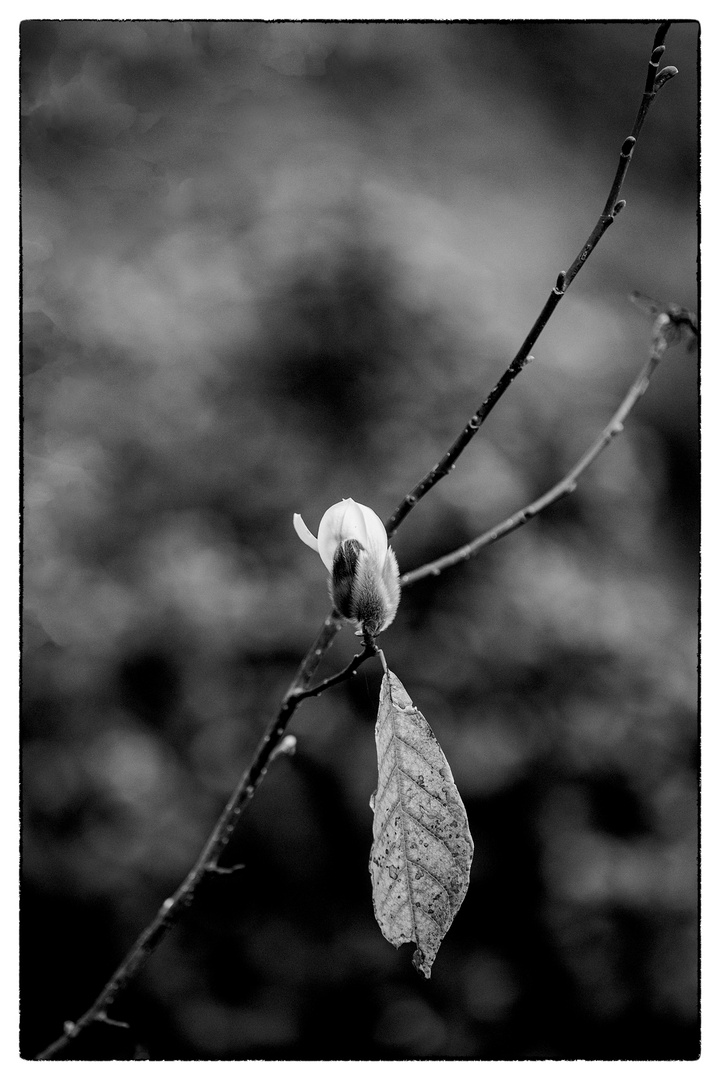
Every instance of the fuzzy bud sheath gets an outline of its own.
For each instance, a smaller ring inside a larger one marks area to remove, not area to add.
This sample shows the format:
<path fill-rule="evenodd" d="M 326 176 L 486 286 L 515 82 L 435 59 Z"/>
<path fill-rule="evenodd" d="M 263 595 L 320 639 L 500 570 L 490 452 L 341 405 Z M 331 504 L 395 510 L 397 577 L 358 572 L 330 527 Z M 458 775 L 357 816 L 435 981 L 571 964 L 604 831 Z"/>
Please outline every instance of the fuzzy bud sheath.
<path fill-rule="evenodd" d="M 396 558 L 387 541 L 387 535 L 380 519 L 371 509 L 350 499 L 344 499 L 327 510 L 321 519 L 317 539 L 310 531 L 299 514 L 294 515 L 294 526 L 302 541 L 318 552 L 331 575 L 329 584 L 331 598 L 336 608 L 346 619 L 357 624 L 361 631 L 374 637 L 389 626 L 396 614 L 400 597 L 399 572 Z"/>

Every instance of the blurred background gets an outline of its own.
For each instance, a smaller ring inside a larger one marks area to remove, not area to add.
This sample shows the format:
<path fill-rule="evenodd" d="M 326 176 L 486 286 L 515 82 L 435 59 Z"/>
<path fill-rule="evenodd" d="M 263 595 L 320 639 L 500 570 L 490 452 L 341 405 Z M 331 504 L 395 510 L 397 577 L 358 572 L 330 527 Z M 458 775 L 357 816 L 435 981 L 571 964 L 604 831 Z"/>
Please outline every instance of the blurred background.
<path fill-rule="evenodd" d="M 294 536 L 292 514 L 300 511 L 313 531 L 327 506 L 349 495 L 386 517 L 449 444 L 516 352 L 561 270 L 568 267 L 599 215 L 638 106 L 656 24 L 545 23 L 453 24 L 29 21 L 21 27 L 24 424 L 24 529 L 22 1055 L 34 1056 L 89 1006 L 139 933 L 188 871 L 329 608 L 323 564 Z M 292 724 L 298 752 L 273 764 L 225 855 L 244 870 L 212 880 L 111 1011 L 129 1030 L 98 1026 L 73 1043 L 71 1057 L 176 1059 L 691 1058 L 697 1056 L 697 679 L 698 471 L 697 356 L 672 348 L 622 434 L 585 475 L 576 494 L 467 564 L 408 589 L 381 645 L 442 745 L 467 808 L 476 847 L 470 889 L 426 982 L 411 968 L 412 945 L 395 952 L 374 923 L 368 872 L 379 664 L 299 710 Z M 416 509 L 393 541 L 403 571 L 471 539 L 556 483 L 604 427 L 646 356 L 652 319 L 627 302 L 633 289 L 696 309 L 698 24 L 672 26 L 665 61 L 681 69 L 650 110 L 623 193 L 629 203 L 575 282 L 534 350 L 534 357 L 452 472 Z M 356 639 L 345 629 L 319 671 L 336 672 L 355 651 Z"/>

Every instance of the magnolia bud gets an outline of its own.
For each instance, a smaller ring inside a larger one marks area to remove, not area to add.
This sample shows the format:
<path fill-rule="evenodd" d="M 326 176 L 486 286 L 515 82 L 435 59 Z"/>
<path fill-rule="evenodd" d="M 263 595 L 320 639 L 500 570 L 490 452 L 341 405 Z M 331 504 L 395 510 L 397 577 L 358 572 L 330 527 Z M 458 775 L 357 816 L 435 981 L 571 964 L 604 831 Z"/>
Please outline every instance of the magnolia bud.
<path fill-rule="evenodd" d="M 362 631 L 374 636 L 389 626 L 396 613 L 400 596 L 399 574 L 396 557 L 388 545 L 386 531 L 379 517 L 369 508 L 347 498 L 327 509 L 321 520 L 317 539 L 309 530 L 299 514 L 294 515 L 294 526 L 302 541 L 318 552 L 331 574 L 330 593 L 335 608 L 347 619 L 356 623 Z"/>

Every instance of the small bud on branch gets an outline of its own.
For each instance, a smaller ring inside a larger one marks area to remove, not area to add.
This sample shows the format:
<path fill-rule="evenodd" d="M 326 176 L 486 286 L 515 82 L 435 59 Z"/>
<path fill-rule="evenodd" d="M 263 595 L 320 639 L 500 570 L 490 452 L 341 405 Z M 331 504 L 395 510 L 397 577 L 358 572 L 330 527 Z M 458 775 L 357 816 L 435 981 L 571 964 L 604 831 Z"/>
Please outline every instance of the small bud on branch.
<path fill-rule="evenodd" d="M 656 92 L 660 90 L 663 85 L 678 74 L 678 69 L 673 66 L 667 66 L 660 71 L 657 76 L 654 83 L 654 88 Z"/>

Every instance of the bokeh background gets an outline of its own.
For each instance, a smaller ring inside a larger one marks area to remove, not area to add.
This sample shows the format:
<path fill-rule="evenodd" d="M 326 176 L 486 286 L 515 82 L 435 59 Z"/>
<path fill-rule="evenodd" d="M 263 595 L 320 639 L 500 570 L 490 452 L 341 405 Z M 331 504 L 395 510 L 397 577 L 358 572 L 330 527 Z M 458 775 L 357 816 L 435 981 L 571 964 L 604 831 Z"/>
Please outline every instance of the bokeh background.
<path fill-rule="evenodd" d="M 381 24 L 46 21 L 21 26 L 24 424 L 24 531 L 22 1055 L 33 1056 L 89 1005 L 138 934 L 187 872 L 328 609 L 324 568 L 291 529 L 295 510 L 314 528 L 329 504 L 350 495 L 386 516 L 450 442 L 517 350 L 561 269 L 568 267 L 598 216 L 638 105 L 655 25 L 638 23 Z M 675 347 L 620 437 L 590 469 L 575 495 L 467 564 L 408 589 L 382 647 L 442 744 L 467 808 L 476 846 L 470 890 L 426 983 L 411 968 L 412 946 L 395 952 L 374 924 L 367 866 L 376 771 L 373 731 L 380 672 L 368 663 L 354 681 L 303 705 L 292 724 L 298 752 L 273 764 L 226 854 L 246 869 L 211 881 L 112 1011 L 130 1030 L 98 1026 L 72 1046 L 72 1057 L 169 1059 L 691 1058 L 697 1055 L 697 678 L 698 468 L 697 356 Z M 607 421 L 647 354 L 651 320 L 626 300 L 633 288 L 696 309 L 698 24 L 673 25 L 665 60 L 681 69 L 652 107 L 624 188 L 628 205 L 579 276 L 534 351 L 535 357 L 448 477 L 417 507 L 394 541 L 404 571 L 469 539 L 543 492 L 570 467 Z M 352 655 L 357 640 L 345 630 L 320 669 L 335 671 Z"/>

